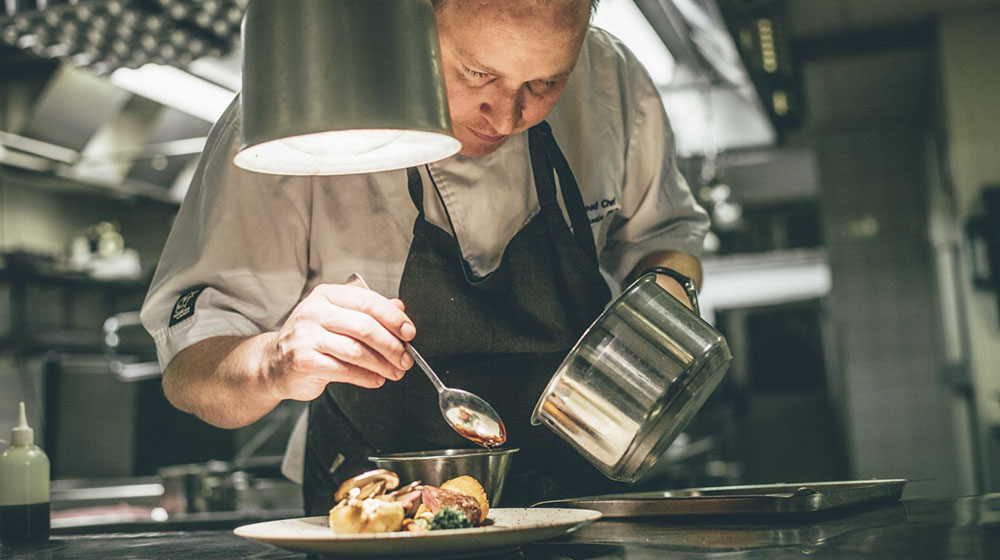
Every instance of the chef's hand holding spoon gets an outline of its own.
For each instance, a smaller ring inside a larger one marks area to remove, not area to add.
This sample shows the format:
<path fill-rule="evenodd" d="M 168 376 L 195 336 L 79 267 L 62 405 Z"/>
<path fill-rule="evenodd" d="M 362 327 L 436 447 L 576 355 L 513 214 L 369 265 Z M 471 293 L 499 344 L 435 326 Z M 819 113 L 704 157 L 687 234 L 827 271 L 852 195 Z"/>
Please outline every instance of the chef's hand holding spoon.
<path fill-rule="evenodd" d="M 380 388 L 387 380 L 398 381 L 414 362 L 406 352 L 403 341 L 411 340 L 416 332 L 414 324 L 405 313 L 403 303 L 397 299 L 390 299 L 359 285 L 322 284 L 317 286 L 295 307 L 275 338 L 270 354 L 271 389 L 281 398 L 309 401 L 321 395 L 328 383 L 347 383 L 367 388 Z"/>
<path fill-rule="evenodd" d="M 379 388 L 388 380 L 397 381 L 416 362 L 432 381 L 439 395 L 439 407 L 446 422 L 465 438 L 487 447 L 501 445 L 506 439 L 506 431 L 500 418 L 490 405 L 474 394 L 445 386 L 409 342 L 417 333 L 400 300 L 387 298 L 371 290 L 356 275 L 343 285 L 322 284 L 317 286 L 295 307 L 279 330 L 252 336 L 216 336 L 198 342 L 184 349 L 173 358 L 164 372 L 163 387 L 167 399 L 179 409 L 193 414 L 213 425 L 225 428 L 243 427 L 258 420 L 285 399 L 309 401 L 319 397 L 330 383 L 345 383 L 367 388 Z"/>
<path fill-rule="evenodd" d="M 446 422 L 462 436 L 480 445 L 491 447 L 502 444 L 506 439 L 506 430 L 500 417 L 486 401 L 466 391 L 446 387 L 409 342 L 415 334 L 415 327 L 406 315 L 401 300 L 388 299 L 371 290 L 360 276 L 355 274 L 343 285 L 319 285 L 297 305 L 276 336 L 271 367 L 276 394 L 283 398 L 311 400 L 321 395 L 328 383 L 348 383 L 368 388 L 378 388 L 388 380 L 397 381 L 415 361 L 432 381 L 439 395 L 439 407 Z"/>

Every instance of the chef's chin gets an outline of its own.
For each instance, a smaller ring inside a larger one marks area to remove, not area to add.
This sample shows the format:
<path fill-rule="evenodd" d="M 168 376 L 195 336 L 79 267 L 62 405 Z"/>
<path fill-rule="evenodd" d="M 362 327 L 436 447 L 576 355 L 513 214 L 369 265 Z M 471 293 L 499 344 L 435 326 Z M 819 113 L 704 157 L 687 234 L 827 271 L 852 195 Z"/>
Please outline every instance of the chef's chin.
<path fill-rule="evenodd" d="M 484 156 L 491 153 L 497 149 L 503 142 L 490 144 L 476 143 L 467 143 L 463 142 L 463 146 L 459 153 L 461 155 L 465 157 L 471 157 L 471 158 Z"/>
<path fill-rule="evenodd" d="M 465 157 L 479 157 L 491 153 L 500 147 L 510 136 L 505 136 L 497 141 L 486 141 L 469 132 L 455 134 L 461 143 L 462 147 L 459 154 Z"/>

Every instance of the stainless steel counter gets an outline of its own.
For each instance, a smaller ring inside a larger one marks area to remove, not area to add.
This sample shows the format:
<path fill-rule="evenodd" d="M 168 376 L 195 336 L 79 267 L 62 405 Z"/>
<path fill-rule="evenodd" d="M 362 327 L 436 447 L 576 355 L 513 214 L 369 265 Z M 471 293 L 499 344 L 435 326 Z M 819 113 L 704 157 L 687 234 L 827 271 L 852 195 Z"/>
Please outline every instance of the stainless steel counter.
<path fill-rule="evenodd" d="M 519 552 L 494 558 L 532 560 L 615 560 L 740 558 L 778 560 L 789 558 L 866 559 L 975 559 L 994 560 L 1000 558 L 1000 494 L 944 500 L 908 500 L 884 506 L 805 517 L 767 519 L 739 518 L 692 521 L 665 517 L 627 520 L 602 520 L 564 537 L 523 547 Z M 78 535 L 55 534 L 47 545 L 21 549 L 4 548 L 1 557 L 12 560 L 72 559 L 77 560 L 195 558 L 202 560 L 247 558 L 262 559 L 306 559 L 310 557 L 235 537 L 228 528 L 208 530 Z"/>

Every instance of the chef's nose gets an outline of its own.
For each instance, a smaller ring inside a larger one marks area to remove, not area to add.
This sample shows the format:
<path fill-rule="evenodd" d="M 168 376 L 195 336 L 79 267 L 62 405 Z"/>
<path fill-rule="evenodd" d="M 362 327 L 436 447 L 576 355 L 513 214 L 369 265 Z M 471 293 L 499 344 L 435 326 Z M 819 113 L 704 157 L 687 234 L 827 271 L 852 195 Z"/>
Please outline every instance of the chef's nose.
<path fill-rule="evenodd" d="M 489 101 L 482 104 L 481 111 L 498 134 L 503 135 L 512 134 L 522 119 L 524 108 L 523 91 L 512 92 L 504 90 Z"/>

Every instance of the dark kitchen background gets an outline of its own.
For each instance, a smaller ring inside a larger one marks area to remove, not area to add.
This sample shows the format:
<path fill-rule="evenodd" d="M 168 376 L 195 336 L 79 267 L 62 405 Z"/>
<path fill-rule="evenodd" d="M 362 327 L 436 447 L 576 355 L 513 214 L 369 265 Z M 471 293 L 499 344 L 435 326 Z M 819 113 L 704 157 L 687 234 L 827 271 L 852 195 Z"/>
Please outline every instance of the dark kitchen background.
<path fill-rule="evenodd" d="M 676 132 L 679 166 L 714 220 L 704 255 L 703 315 L 727 336 L 736 359 L 721 386 L 643 484 L 654 487 L 907 477 L 907 496 L 953 496 L 1000 490 L 1000 100 L 1000 2 L 989 0 L 603 0 L 594 22 L 627 39 L 656 80 Z M 233 431 L 217 430 L 169 407 L 162 395 L 153 344 L 135 317 L 212 122 L 240 88 L 239 24 L 248 0 L 113 0 L 107 1 L 5 0 L 0 18 L 0 439 L 14 423 L 18 401 L 26 401 L 35 435 L 52 459 L 54 500 L 85 487 L 117 487 L 157 493 L 137 483 L 166 481 L 172 465 L 197 465 L 236 477 L 238 498 L 205 507 L 296 507 L 297 493 L 277 475 L 277 462 L 302 403 L 286 403 L 253 426 Z"/>

